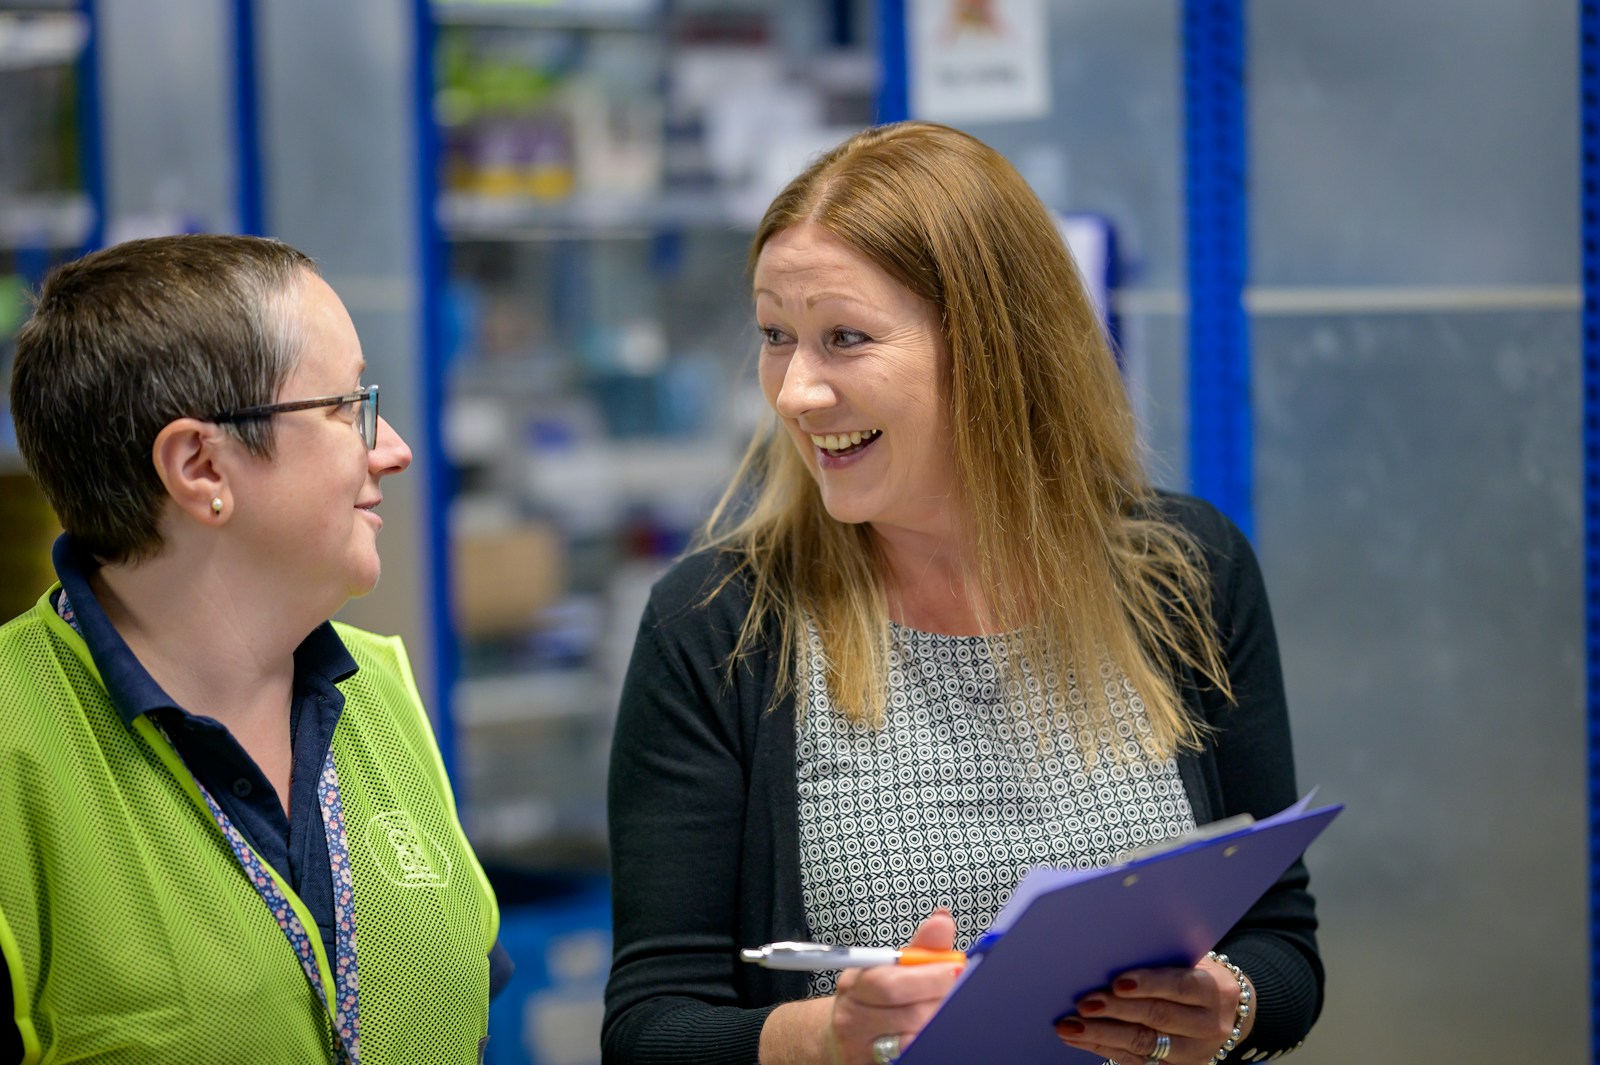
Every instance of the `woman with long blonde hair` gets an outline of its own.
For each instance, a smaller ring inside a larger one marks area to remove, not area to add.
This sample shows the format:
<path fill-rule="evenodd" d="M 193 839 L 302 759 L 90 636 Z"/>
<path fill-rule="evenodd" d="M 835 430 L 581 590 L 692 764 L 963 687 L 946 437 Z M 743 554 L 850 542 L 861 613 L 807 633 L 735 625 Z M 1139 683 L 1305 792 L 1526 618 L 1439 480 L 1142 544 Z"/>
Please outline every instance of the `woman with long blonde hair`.
<path fill-rule="evenodd" d="M 1250 545 L 1222 515 L 1202 502 L 1155 491 L 1141 468 L 1133 418 L 1100 323 L 1048 211 L 1000 154 L 955 129 L 915 121 L 866 130 L 820 158 L 774 199 L 750 251 L 762 389 L 776 417 L 755 439 L 698 547 L 653 589 L 625 686 L 611 764 L 610 807 L 616 946 L 603 1039 L 606 1062 L 836 1063 L 888 1062 L 922 1028 L 954 983 L 956 967 L 936 965 L 797 975 L 738 965 L 738 948 L 779 940 L 965 948 L 987 925 L 1028 866 L 1104 866 L 1127 850 L 1236 813 L 1273 814 L 1296 799 L 1284 694 L 1268 605 Z M 1064 1042 L 1111 1058 L 1194 1063 L 1275 1053 L 1297 1046 L 1320 1011 L 1322 977 L 1305 866 L 1298 862 L 1198 967 L 1126 973 L 1057 1025 Z"/>

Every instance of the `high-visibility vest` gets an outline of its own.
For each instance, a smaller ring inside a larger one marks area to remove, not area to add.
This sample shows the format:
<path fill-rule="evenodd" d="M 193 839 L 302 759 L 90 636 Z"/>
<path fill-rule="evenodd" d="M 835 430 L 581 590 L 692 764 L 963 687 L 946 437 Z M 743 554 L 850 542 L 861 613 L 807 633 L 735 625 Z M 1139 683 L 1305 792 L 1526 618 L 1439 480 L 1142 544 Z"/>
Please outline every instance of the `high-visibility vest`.
<path fill-rule="evenodd" d="M 29 611 L 0 628 L 0 933 L 26 1062 L 299 1063 L 333 1060 L 335 1039 L 327 1013 L 284 933 L 230 849 L 187 769 L 147 717 L 128 727 L 112 706 L 83 639 L 56 615 L 49 592 Z M 495 898 L 461 828 L 435 740 L 400 640 L 336 626 L 360 670 L 339 685 L 347 700 L 332 740 L 354 889 L 362 1065 L 478 1061 L 487 1035 L 489 953 L 499 929 Z M 310 913 L 276 870 L 272 873 L 309 934 L 329 1002 L 334 978 Z"/>

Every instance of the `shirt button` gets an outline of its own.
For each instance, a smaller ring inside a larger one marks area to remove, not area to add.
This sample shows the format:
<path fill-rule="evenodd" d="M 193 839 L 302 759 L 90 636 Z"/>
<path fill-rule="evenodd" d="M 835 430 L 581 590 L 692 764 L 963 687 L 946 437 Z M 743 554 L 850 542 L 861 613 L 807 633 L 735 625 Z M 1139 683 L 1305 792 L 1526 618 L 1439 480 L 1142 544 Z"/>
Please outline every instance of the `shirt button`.
<path fill-rule="evenodd" d="M 253 790 L 253 785 L 247 778 L 238 778 L 233 783 L 232 790 L 237 797 L 244 798 L 249 797 Z"/>

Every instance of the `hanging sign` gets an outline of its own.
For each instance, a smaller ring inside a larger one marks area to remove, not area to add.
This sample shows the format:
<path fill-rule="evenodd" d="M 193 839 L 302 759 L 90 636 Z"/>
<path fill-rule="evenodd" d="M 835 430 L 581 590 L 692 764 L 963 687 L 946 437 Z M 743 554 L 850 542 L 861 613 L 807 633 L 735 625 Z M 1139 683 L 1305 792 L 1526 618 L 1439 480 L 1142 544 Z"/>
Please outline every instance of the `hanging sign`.
<path fill-rule="evenodd" d="M 1048 26 L 1043 0 L 907 0 L 911 111 L 913 117 L 952 123 L 1037 118 L 1049 113 Z"/>

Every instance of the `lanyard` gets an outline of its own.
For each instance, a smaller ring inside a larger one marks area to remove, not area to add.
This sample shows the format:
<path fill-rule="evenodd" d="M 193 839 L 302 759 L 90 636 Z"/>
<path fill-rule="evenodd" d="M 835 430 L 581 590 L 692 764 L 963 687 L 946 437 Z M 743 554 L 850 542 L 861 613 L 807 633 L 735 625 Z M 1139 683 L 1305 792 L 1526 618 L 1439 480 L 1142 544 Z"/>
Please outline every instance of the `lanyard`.
<path fill-rule="evenodd" d="M 335 933 L 334 981 L 336 1002 L 329 1004 L 311 939 L 276 879 L 200 781 L 190 775 L 212 817 L 233 852 L 243 872 L 277 922 L 300 961 L 304 973 L 330 1017 L 337 1039 L 337 1061 L 351 1065 L 360 1065 L 360 1030 L 355 918 L 347 836 L 333 754 L 330 748 L 322 767 L 317 790 L 333 882 Z M 57 600 L 57 614 L 82 635 L 64 589 Z M 173 752 L 178 752 L 163 727 L 151 721 Z"/>

